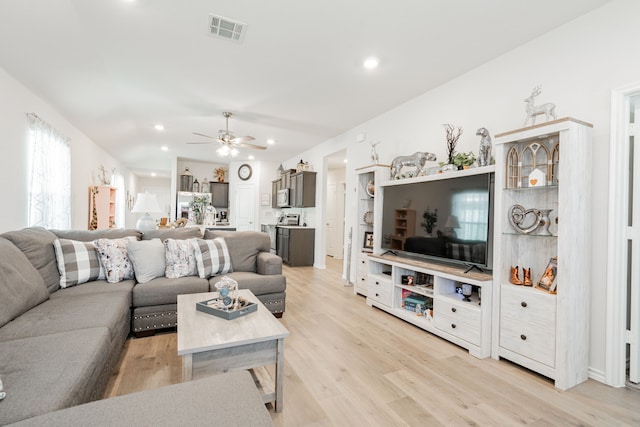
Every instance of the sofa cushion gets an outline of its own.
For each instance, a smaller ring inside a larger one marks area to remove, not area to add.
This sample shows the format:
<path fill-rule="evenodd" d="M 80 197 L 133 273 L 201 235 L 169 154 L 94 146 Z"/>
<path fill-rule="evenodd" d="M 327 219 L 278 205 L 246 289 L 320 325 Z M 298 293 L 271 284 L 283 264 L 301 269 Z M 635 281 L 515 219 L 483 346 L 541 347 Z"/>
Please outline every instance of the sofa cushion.
<path fill-rule="evenodd" d="M 27 258 L 40 274 L 50 292 L 55 292 L 59 287 L 60 276 L 59 275 L 53 243 L 56 239 L 56 235 L 49 231 L 41 227 L 31 227 L 20 230 L 12 231 L 2 234 L 2 236 L 8 239 L 24 253 Z"/>
<path fill-rule="evenodd" d="M 202 232 L 199 227 L 181 227 L 183 228 L 167 229 L 162 229 L 152 230 L 145 232 L 142 236 L 142 240 L 150 240 L 156 238 L 158 238 L 163 241 L 168 238 L 179 240 L 183 240 L 193 238 L 202 238 Z"/>
<path fill-rule="evenodd" d="M 109 283 L 105 280 L 97 280 L 95 281 L 88 282 L 80 286 L 76 286 L 59 290 L 50 296 L 50 299 L 65 298 L 70 298 L 78 296 L 108 293 L 120 293 L 129 299 L 128 305 L 131 306 L 131 294 L 136 280 L 126 280 L 113 284 Z"/>
<path fill-rule="evenodd" d="M 248 272 L 234 272 L 226 275 L 213 277 L 209 280 L 210 286 L 210 291 L 216 291 L 215 284 L 223 277 L 227 276 L 237 281 L 239 289 L 250 289 L 255 296 L 266 294 L 284 292 L 286 287 L 286 278 L 282 275 L 264 275 Z"/>
<path fill-rule="evenodd" d="M 218 237 L 223 237 L 227 244 L 229 250 L 234 271 L 256 272 L 256 257 L 259 252 L 269 252 L 270 248 L 270 240 L 267 233 L 251 231 L 231 231 L 205 230 L 205 239 L 212 239 Z"/>
<path fill-rule="evenodd" d="M 63 288 L 69 287 L 95 280 L 100 280 L 105 278 L 105 274 L 97 254 L 95 246 L 92 242 L 86 242 L 64 239 L 55 239 L 54 246 L 58 267 L 60 274 L 60 287 Z"/>
<path fill-rule="evenodd" d="M 140 283 L 135 286 L 133 290 L 133 306 L 138 307 L 177 303 L 177 295 L 182 294 L 209 292 L 209 280 L 202 279 L 197 276 L 186 276 L 188 277 L 175 278 L 160 277 L 145 283 Z"/>
<path fill-rule="evenodd" d="M 41 276 L 25 255 L 12 243 L 4 238 L 0 237 L 0 327 L 49 298 L 49 293 Z"/>
<path fill-rule="evenodd" d="M 52 229 L 51 232 L 59 238 L 81 241 L 93 241 L 101 238 L 110 239 L 118 239 L 126 237 L 135 237 L 136 240 L 140 240 L 142 234 L 140 231 L 133 229 L 111 229 L 89 230 L 60 230 Z"/>
<path fill-rule="evenodd" d="M 192 239 L 182 240 L 168 238 L 164 240 L 165 252 L 165 276 L 168 278 L 177 278 L 196 275 L 197 273 L 197 267 L 192 243 Z"/>
<path fill-rule="evenodd" d="M 164 276 L 165 272 L 165 247 L 160 239 L 156 239 L 130 242 L 128 245 L 128 255 L 132 263 L 136 280 L 140 283 L 144 283 L 155 278 Z"/>
<path fill-rule="evenodd" d="M 82 427 L 89 425 L 96 427 L 107 426 L 172 426 L 187 425 L 192 427 L 201 426 L 241 426 L 264 427 L 274 425 L 251 376 L 247 371 L 233 371 L 173 385 L 111 398 L 93 402 L 26 420 L 17 425 L 22 427 L 33 426 L 53 426 Z"/>
<path fill-rule="evenodd" d="M 110 292 L 112 293 L 102 293 L 78 295 L 73 298 L 64 297 L 52 298 L 27 311 L 12 321 L 0 328 L 0 342 L 8 341 L 30 337 L 47 335 L 56 333 L 89 328 L 104 327 L 109 329 L 114 339 L 120 336 L 123 319 L 129 318 L 130 304 L 130 297 L 124 293 Z"/>
<path fill-rule="evenodd" d="M 199 277 L 205 279 L 214 275 L 225 274 L 233 271 L 231 260 L 226 242 L 222 237 L 208 240 L 198 239 L 192 240 Z"/>
<path fill-rule="evenodd" d="M 96 386 L 95 381 L 105 364 L 110 353 L 110 343 L 109 332 L 105 327 L 71 331 L 17 340 L 9 342 L 0 342 L 0 373 L 7 396 L 0 404 L 0 425 L 2 425 L 86 402 Z"/>
<path fill-rule="evenodd" d="M 127 253 L 127 245 L 136 238 L 130 236 L 119 239 L 97 239 L 95 242 L 96 249 L 101 263 L 104 268 L 106 277 L 109 283 L 116 283 L 120 281 L 134 278 L 134 274 L 133 267 Z"/>

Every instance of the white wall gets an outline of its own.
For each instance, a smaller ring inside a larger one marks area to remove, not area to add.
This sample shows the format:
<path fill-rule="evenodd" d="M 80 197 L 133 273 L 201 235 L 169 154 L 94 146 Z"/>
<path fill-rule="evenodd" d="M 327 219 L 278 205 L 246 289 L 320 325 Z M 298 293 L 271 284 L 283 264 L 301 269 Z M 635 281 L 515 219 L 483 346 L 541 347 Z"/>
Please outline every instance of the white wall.
<path fill-rule="evenodd" d="M 348 154 L 347 189 L 347 229 L 356 224 L 355 169 L 369 164 L 369 143 L 355 143 L 357 133 L 365 131 L 368 141 L 381 141 L 377 148 L 381 163 L 389 164 L 395 156 L 420 151 L 432 151 L 441 159 L 445 158 L 445 134 L 441 124 L 448 123 L 463 126 L 464 132 L 457 147 L 458 151 L 478 151 L 479 139 L 474 132 L 481 127 L 487 127 L 493 134 L 522 127 L 525 117 L 524 100 L 535 86 L 541 84 L 544 92 L 537 98 L 537 103 L 554 102 L 559 117 L 570 116 L 594 124 L 593 163 L 591 170 L 584 172 L 593 174 L 593 223 L 589 231 L 592 235 L 591 268 L 592 279 L 590 375 L 603 380 L 605 365 L 605 310 L 606 290 L 607 227 L 608 168 L 610 109 L 610 90 L 640 80 L 640 57 L 637 53 L 637 18 L 640 14 L 640 2 L 632 0 L 617 0 L 561 27 L 369 121 L 288 160 L 284 166 L 293 166 L 300 157 L 316 160 L 346 146 Z M 316 238 L 316 259 L 324 256 L 324 248 L 319 246 Z M 318 173 L 318 191 L 322 188 L 325 177 Z M 321 204 L 325 198 L 317 198 Z M 318 205 L 318 213 L 324 210 Z"/>
<path fill-rule="evenodd" d="M 88 186 L 100 183 L 94 180 L 99 165 L 103 165 L 109 170 L 115 166 L 124 175 L 127 185 L 135 188 L 136 179 L 111 156 L 95 144 L 85 135 L 65 119 L 61 114 L 14 78 L 0 68 L 0 184 L 0 199 L 5 207 L 0 215 L 0 232 L 27 227 L 27 121 L 25 113 L 34 113 L 62 133 L 70 138 L 71 152 L 71 224 L 74 229 L 88 229 Z M 128 214 L 126 227 L 135 225 Z"/>
<path fill-rule="evenodd" d="M 175 202 L 175 196 L 172 197 L 170 189 L 171 189 L 171 179 L 164 177 L 138 177 L 137 186 L 137 192 L 143 193 L 147 192 L 155 195 L 162 212 L 149 213 L 156 221 L 163 217 L 170 218 L 171 204 Z M 138 213 L 136 215 L 136 220 L 144 214 Z"/>

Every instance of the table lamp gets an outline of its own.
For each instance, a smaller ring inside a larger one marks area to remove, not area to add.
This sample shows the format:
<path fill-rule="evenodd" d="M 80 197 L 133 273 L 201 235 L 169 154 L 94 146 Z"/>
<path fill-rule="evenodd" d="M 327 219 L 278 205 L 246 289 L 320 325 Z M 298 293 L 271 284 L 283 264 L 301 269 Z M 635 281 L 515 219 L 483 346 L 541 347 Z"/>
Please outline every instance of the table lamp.
<path fill-rule="evenodd" d="M 447 218 L 447 220 L 444 226 L 445 230 L 446 230 L 445 235 L 448 237 L 453 237 L 455 238 L 457 236 L 455 230 L 456 228 L 460 228 L 460 225 L 457 216 L 451 215 Z"/>
<path fill-rule="evenodd" d="M 138 193 L 137 196 L 136 201 L 131 211 L 133 213 L 146 213 L 141 217 L 139 218 L 136 225 L 137 229 L 144 232 L 152 230 L 156 228 L 156 222 L 149 214 L 149 212 L 162 212 L 155 195 L 147 193 Z"/>

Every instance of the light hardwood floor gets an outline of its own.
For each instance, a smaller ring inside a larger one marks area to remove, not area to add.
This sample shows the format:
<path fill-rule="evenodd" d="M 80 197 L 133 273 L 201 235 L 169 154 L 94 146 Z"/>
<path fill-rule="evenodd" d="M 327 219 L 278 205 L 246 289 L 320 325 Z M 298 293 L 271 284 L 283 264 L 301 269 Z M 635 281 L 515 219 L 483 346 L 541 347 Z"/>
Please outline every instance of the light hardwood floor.
<path fill-rule="evenodd" d="M 363 297 L 353 295 L 353 288 L 345 287 L 341 275 L 342 262 L 328 258 L 326 271 L 309 267 L 284 269 L 288 281 L 286 311 L 281 321 L 292 333 L 285 341 L 284 412 L 276 414 L 268 404 L 275 426 L 354 426 L 525 425 L 640 426 L 640 391 L 625 388 L 615 389 L 590 380 L 566 392 L 557 391 L 550 380 L 508 362 L 471 357 L 467 351 L 367 305 Z M 128 340 L 105 394 L 109 397 L 180 382 L 182 362 L 176 353 L 176 334 L 169 332 L 146 338 Z"/>

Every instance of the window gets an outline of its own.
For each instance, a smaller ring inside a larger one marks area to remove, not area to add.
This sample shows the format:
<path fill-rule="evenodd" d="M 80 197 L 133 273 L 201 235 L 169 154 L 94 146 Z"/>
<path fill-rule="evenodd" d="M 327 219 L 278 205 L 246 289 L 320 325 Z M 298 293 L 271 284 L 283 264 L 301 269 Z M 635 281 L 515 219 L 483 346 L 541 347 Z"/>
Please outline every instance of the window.
<path fill-rule="evenodd" d="M 470 190 L 457 193 L 453 196 L 452 209 L 452 214 L 456 216 L 459 222 L 460 228 L 456 230 L 458 238 L 464 240 L 477 240 L 484 241 L 487 239 L 488 225 L 488 199 L 489 195 L 487 191 L 476 191 Z"/>
<path fill-rule="evenodd" d="M 27 114 L 28 124 L 28 147 L 29 151 L 28 182 L 28 225 L 49 228 L 70 229 L 70 199 L 71 195 L 70 174 L 71 161 L 69 139 L 53 128 L 34 114 Z"/>

